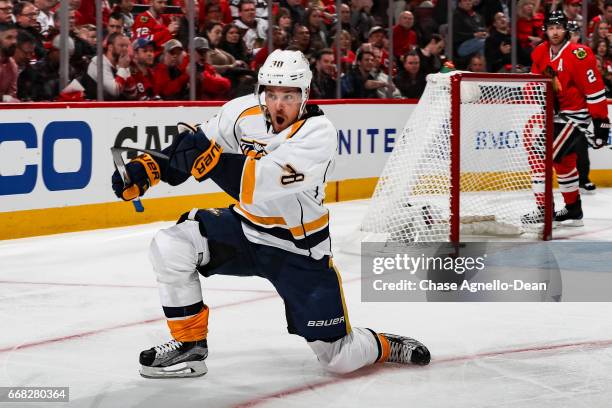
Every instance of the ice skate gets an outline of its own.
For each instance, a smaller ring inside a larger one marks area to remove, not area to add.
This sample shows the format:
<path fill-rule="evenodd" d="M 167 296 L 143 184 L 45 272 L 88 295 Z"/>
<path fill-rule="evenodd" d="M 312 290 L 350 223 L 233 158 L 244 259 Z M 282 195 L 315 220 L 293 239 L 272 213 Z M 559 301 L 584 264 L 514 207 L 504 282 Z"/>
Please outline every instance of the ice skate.
<path fill-rule="evenodd" d="M 140 375 L 146 378 L 170 378 L 193 377 L 201 376 L 207 373 L 207 367 L 204 361 L 207 358 L 208 352 L 206 339 L 193 342 L 180 342 L 173 339 L 167 343 L 142 351 L 139 358 L 141 366 Z"/>
<path fill-rule="evenodd" d="M 581 201 L 579 198 L 576 202 L 567 205 L 562 209 L 556 212 L 555 211 L 554 223 L 556 227 L 560 226 L 579 227 L 584 225 L 583 218 L 583 213 L 581 207 Z"/>
<path fill-rule="evenodd" d="M 429 364 L 431 356 L 428 348 L 415 339 L 403 336 L 385 333 L 379 334 L 384 337 L 388 342 L 390 347 L 389 358 L 385 361 L 403 364 L 408 364 L 425 365 Z"/>
<path fill-rule="evenodd" d="M 535 210 L 529 213 L 525 214 L 521 216 L 521 222 L 524 226 L 527 225 L 532 225 L 544 223 L 545 211 L 544 207 L 538 206 Z"/>
<path fill-rule="evenodd" d="M 588 182 L 583 184 L 581 183 L 579 186 L 579 191 L 581 195 L 594 195 L 596 192 L 596 186 L 593 182 Z"/>

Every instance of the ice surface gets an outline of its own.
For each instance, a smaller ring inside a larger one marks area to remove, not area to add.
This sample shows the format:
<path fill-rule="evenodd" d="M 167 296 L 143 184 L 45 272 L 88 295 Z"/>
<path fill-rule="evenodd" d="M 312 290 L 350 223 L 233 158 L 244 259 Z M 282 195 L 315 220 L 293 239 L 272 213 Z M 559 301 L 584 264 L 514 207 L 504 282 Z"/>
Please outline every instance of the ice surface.
<path fill-rule="evenodd" d="M 443 407 L 464 408 L 541 407 L 611 407 L 612 395 L 612 303 L 361 303 L 359 258 L 336 251 L 335 261 L 341 271 L 352 325 L 405 334 L 419 339 L 430 347 L 434 359 L 429 367 L 376 366 L 343 377 L 324 372 L 302 339 L 286 333 L 284 306 L 270 284 L 261 279 L 218 276 L 203 281 L 204 300 L 210 306 L 208 374 L 201 378 L 150 380 L 138 376 L 138 352 L 169 339 L 147 255 L 148 244 L 155 231 L 172 223 L 157 223 L 148 225 L 7 241 L 0 241 L 0 386 L 70 386 L 70 407 L 220 407 L 247 406 L 286 407 Z M 612 242 L 612 189 L 600 189 L 595 196 L 582 197 L 587 218 L 583 228 L 555 230 L 555 239 Z M 330 205 L 334 243 L 340 242 L 357 226 L 367 207 L 365 200 Z M 581 268 L 576 261 L 571 268 Z"/>

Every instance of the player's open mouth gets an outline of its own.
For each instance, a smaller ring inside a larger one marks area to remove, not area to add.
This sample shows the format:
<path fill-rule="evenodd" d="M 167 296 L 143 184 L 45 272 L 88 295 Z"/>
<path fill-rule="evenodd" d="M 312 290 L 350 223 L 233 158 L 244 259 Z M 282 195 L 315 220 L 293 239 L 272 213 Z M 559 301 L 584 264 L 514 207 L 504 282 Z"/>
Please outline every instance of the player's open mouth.
<path fill-rule="evenodd" d="M 277 116 L 276 119 L 276 121 L 278 125 L 282 125 L 284 123 L 285 119 L 285 118 L 281 116 Z"/>

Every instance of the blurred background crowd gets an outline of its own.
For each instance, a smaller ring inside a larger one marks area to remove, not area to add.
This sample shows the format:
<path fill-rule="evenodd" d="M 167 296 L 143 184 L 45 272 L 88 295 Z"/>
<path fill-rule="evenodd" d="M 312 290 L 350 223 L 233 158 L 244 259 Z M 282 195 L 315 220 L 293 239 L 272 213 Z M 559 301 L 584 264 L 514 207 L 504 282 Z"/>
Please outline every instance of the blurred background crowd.
<path fill-rule="evenodd" d="M 68 4 L 61 8 L 58 0 L 38 0 L 26 1 L 0 0 L 0 93 L 3 102 L 93 100 L 227 100 L 253 91 L 258 70 L 272 49 L 300 50 L 309 58 L 314 76 L 310 98 L 419 98 L 425 88 L 425 76 L 450 66 L 476 72 L 527 72 L 531 64 L 530 53 L 544 38 L 542 27 L 545 13 L 553 9 L 562 9 L 571 21 L 572 41 L 580 42 L 593 49 L 608 91 L 612 90 L 612 65 L 610 58 L 612 0 L 457 0 L 224 0 L 149 0 L 145 4 L 130 0 L 65 0 Z M 511 20 L 515 15 L 516 49 L 512 49 Z M 66 78 L 60 78 L 61 55 L 66 55 Z M 67 21 L 68 33 L 60 37 L 61 21 Z"/>

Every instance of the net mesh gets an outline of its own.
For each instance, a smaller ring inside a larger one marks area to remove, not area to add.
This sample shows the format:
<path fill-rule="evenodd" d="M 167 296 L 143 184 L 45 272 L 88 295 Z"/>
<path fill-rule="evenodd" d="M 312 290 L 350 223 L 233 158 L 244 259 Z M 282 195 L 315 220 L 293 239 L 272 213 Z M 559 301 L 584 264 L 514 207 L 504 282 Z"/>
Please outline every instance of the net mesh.
<path fill-rule="evenodd" d="M 536 81 L 502 82 L 484 79 L 466 81 L 465 77 L 461 82 L 460 125 L 460 203 L 461 235 L 518 235 L 540 225 L 535 218 L 530 220 L 523 216 L 531 213 L 536 214 L 543 204 L 544 183 L 545 115 L 545 83 Z M 450 232 L 451 156 L 451 74 L 435 74 L 428 77 L 427 87 L 396 143 L 380 178 L 360 231 L 372 235 L 371 240 L 404 242 L 448 241 Z"/>

